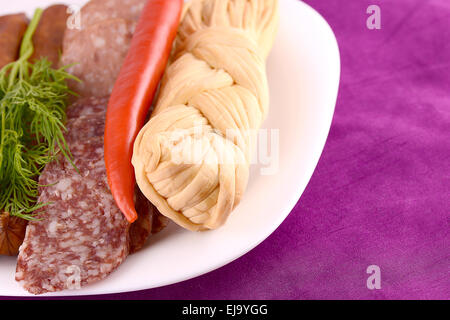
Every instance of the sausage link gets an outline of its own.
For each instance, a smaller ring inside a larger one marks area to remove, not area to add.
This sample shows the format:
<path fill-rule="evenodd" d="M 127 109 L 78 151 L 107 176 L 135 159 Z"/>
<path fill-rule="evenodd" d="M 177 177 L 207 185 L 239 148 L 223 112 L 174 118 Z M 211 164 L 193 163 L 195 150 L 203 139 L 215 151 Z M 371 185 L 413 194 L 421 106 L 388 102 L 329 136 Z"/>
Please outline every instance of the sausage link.
<path fill-rule="evenodd" d="M 19 248 L 22 243 L 25 236 L 26 227 L 28 221 L 17 217 L 10 216 L 9 213 L 0 211 L 0 255 L 4 255 L 13 256 L 18 254 Z"/>
<path fill-rule="evenodd" d="M 20 46 L 22 39 L 28 25 L 28 20 L 24 13 L 16 14 L 2 16 L 0 18 L 0 69 L 6 65 L 16 60 L 18 57 Z"/>
<path fill-rule="evenodd" d="M 45 57 L 51 62 L 54 67 L 57 67 L 59 62 L 60 56 L 62 52 L 62 45 L 68 17 L 67 6 L 63 5 L 53 5 L 44 10 L 38 26 L 33 36 L 34 53 L 30 59 L 32 63 L 44 57 Z"/>

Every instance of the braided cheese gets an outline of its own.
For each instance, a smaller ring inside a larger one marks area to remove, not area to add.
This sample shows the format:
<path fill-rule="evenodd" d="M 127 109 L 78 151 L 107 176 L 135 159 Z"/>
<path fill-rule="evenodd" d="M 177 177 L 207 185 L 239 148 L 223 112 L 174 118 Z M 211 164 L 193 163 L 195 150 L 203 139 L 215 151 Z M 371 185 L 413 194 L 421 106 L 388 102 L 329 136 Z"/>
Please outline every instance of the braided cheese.
<path fill-rule="evenodd" d="M 168 67 L 162 82 L 158 99 L 150 120 L 141 131 L 135 141 L 133 159 L 137 182 L 144 195 L 166 216 L 183 227 L 193 231 L 214 229 L 224 224 L 231 211 L 238 205 L 246 188 L 249 174 L 249 165 L 254 143 L 254 132 L 259 129 L 267 113 L 269 105 L 269 94 L 265 63 L 274 41 L 278 24 L 278 0 L 192 0 L 185 6 L 171 63 Z"/>

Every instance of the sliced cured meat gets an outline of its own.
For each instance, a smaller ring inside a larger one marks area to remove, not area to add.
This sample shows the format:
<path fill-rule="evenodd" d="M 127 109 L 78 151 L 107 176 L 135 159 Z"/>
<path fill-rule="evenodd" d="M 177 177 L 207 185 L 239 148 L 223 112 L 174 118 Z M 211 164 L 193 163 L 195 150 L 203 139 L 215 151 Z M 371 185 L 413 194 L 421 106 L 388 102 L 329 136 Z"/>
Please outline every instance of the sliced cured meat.
<path fill-rule="evenodd" d="M 130 254 L 134 253 L 142 249 L 150 236 L 159 232 L 167 226 L 169 219 L 162 215 L 154 205 L 144 196 L 140 190 L 136 186 L 135 197 L 135 206 L 138 213 L 138 218 L 130 227 Z"/>
<path fill-rule="evenodd" d="M 139 18 L 143 8 L 145 6 L 146 0 L 91 0 L 86 5 L 81 8 L 80 16 L 80 23 L 79 28 L 68 29 L 66 32 L 65 38 L 70 41 L 79 31 L 89 28 L 104 21 L 114 19 L 122 19 L 131 23 L 131 25 L 135 26 Z"/>
<path fill-rule="evenodd" d="M 63 48 L 63 54 L 61 64 L 65 66 L 75 64 L 67 70 L 78 78 L 83 82 L 78 82 L 72 81 L 70 85 L 72 89 L 82 96 L 91 96 L 102 97 L 110 94 L 127 53 L 132 37 L 132 32 L 130 23 L 123 19 L 111 19 L 82 30 L 77 33 L 70 41 L 64 41 Z"/>
<path fill-rule="evenodd" d="M 26 232 L 25 239 L 20 249 L 15 278 L 31 293 L 38 294 L 66 289 L 75 289 L 105 277 L 121 264 L 129 253 L 129 225 L 116 205 L 108 187 L 103 156 L 103 136 L 92 133 L 91 136 L 87 135 L 82 139 L 67 141 L 79 173 L 64 157 L 47 165 L 39 179 L 40 184 L 45 186 L 40 191 L 39 202 L 50 203 L 39 212 L 41 219 L 29 223 Z M 83 131 L 89 124 L 85 124 L 84 128 L 80 125 L 72 130 Z M 106 109 L 107 99 L 103 99 L 103 104 Z M 84 104 L 90 101 L 84 99 Z M 102 113 L 95 113 L 97 117 Z M 90 106 L 85 111 L 94 107 Z"/>
<path fill-rule="evenodd" d="M 83 141 L 92 137 L 103 137 L 104 134 L 105 116 L 103 113 L 102 116 L 84 116 L 74 119 L 69 120 L 66 125 L 67 131 L 65 137 L 68 143 L 75 143 L 78 141 Z"/>
<path fill-rule="evenodd" d="M 66 126 L 67 131 L 65 135 L 66 140 L 70 145 L 75 144 L 79 141 L 84 141 L 90 138 L 97 137 L 103 137 L 104 131 L 106 112 L 106 106 L 108 102 L 108 98 L 104 97 L 102 98 L 84 98 L 71 105 L 68 109 L 67 114 L 67 118 L 68 120 Z"/>
<path fill-rule="evenodd" d="M 80 174 L 64 159 L 47 166 L 40 178 L 40 184 L 49 186 L 42 189 L 39 200 L 49 204 L 41 213 L 41 220 L 33 221 L 28 224 L 24 242 L 20 249 L 15 277 L 30 293 L 38 294 L 66 289 L 77 289 L 87 284 L 104 278 L 120 265 L 127 257 L 129 244 L 128 231 L 129 225 L 116 205 L 107 185 L 102 149 L 104 141 L 100 138 L 92 138 L 78 144 L 71 150 Z"/>
<path fill-rule="evenodd" d="M 128 51 L 135 28 L 143 8 L 147 0 L 91 0 L 80 10 L 80 28 L 66 29 L 63 45 L 63 53 L 61 65 L 77 64 L 67 70 L 83 81 L 81 83 L 73 81 L 69 85 L 82 96 L 95 96 L 100 97 L 110 94 L 121 67 Z"/>
<path fill-rule="evenodd" d="M 145 244 L 148 238 L 152 232 L 153 221 L 155 216 L 155 208 L 145 197 L 136 186 L 135 191 L 135 197 L 136 209 L 138 213 L 138 218 L 130 227 L 130 253 L 134 253 L 140 250 Z"/>
<path fill-rule="evenodd" d="M 23 241 L 27 224 L 27 220 L 17 217 L 11 216 L 9 213 L 0 211 L 0 255 L 7 255 L 12 256 L 17 255 L 19 248 Z"/>
<path fill-rule="evenodd" d="M 103 134 L 108 98 L 83 98 L 69 107 L 67 113 L 68 117 L 66 138 L 78 172 L 73 167 L 64 157 L 47 165 L 39 180 L 41 186 L 39 201 L 45 203 L 51 203 L 39 212 L 41 220 L 29 222 L 23 244 L 20 249 L 15 278 L 30 292 L 34 294 L 78 288 L 104 278 L 122 263 L 129 254 L 141 249 L 150 235 L 158 230 L 160 225 L 157 211 L 142 194 L 136 192 L 136 205 L 139 215 L 138 222 L 130 226 L 117 207 L 108 187 L 103 156 Z"/>
<path fill-rule="evenodd" d="M 130 21 L 137 22 L 144 7 L 147 1 L 148 0 L 91 0 L 82 8 L 81 13 L 82 25 L 89 27 L 101 21 L 117 18 L 121 18 Z"/>
<path fill-rule="evenodd" d="M 77 33 L 85 29 L 87 29 L 95 25 L 111 19 L 122 19 L 128 21 L 132 26 L 133 30 L 147 1 L 148 0 L 92 0 L 82 7 L 79 15 L 80 21 L 79 28 L 67 29 L 65 36 L 65 41 L 71 41 L 75 37 Z"/>
<path fill-rule="evenodd" d="M 108 97 L 89 97 L 87 98 L 81 98 L 76 102 L 69 106 L 66 112 L 67 118 L 70 122 L 70 120 L 78 118 L 82 116 L 90 116 L 94 115 L 98 113 L 104 113 L 104 115 L 106 111 L 105 109 L 108 102 Z"/>
<path fill-rule="evenodd" d="M 161 214 L 155 206 L 153 206 L 154 215 L 153 219 L 152 230 L 151 234 L 155 234 L 161 231 L 168 225 L 170 221 L 169 218 L 168 218 Z"/>
<path fill-rule="evenodd" d="M 13 15 L 0 16 L 0 69 L 17 59 L 22 39 L 28 25 L 28 20 L 24 14 L 13 14 Z"/>
<path fill-rule="evenodd" d="M 33 36 L 34 53 L 30 59 L 30 61 L 34 62 L 44 57 L 50 61 L 54 67 L 58 66 L 60 55 L 62 51 L 62 45 L 68 16 L 67 11 L 67 6 L 63 5 L 54 5 L 45 9 L 40 20 L 37 28 Z"/>

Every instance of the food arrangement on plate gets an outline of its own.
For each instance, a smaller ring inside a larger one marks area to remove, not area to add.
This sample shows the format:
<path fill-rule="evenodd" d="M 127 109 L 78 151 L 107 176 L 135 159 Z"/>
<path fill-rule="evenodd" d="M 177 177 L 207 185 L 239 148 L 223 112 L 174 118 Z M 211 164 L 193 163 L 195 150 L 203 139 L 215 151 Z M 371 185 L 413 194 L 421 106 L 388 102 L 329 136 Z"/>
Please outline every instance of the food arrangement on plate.
<path fill-rule="evenodd" d="M 185 3 L 181 0 L 91 0 L 81 9 L 78 26 L 69 29 L 66 5 L 56 5 L 43 10 L 38 9 L 30 22 L 23 13 L 0 17 L 0 99 L 1 121 L 0 184 L 2 192 L 0 199 L 0 255 L 18 255 L 15 279 L 29 292 L 35 294 L 79 288 L 105 278 L 131 254 L 141 249 L 148 239 L 171 221 L 190 231 L 205 231 L 221 227 L 242 199 L 247 185 L 254 137 L 248 133 L 260 128 L 269 108 L 269 93 L 265 64 L 276 35 L 278 22 L 278 0 L 192 0 Z M 192 156 L 193 149 L 201 151 Z"/>

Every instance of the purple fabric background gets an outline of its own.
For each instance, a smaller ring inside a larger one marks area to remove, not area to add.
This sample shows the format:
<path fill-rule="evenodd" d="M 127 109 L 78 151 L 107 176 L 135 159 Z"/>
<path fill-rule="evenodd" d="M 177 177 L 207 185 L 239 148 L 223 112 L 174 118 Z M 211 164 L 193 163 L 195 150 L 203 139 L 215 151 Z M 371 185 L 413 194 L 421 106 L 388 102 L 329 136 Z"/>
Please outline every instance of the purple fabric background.
<path fill-rule="evenodd" d="M 299 202 L 283 224 L 263 243 L 246 255 L 222 268 L 200 277 L 170 286 L 145 291 L 86 298 L 127 299 L 450 299 L 450 243 L 449 239 L 450 153 L 450 0 L 349 0 L 307 0 L 309 4 L 324 16 L 335 32 L 341 51 L 342 75 L 335 115 L 327 144 L 313 177 Z M 382 30 L 368 30 L 366 26 L 366 8 L 374 3 L 381 7 Z M 368 290 L 366 286 L 366 268 L 373 264 L 381 267 L 381 290 Z"/>

